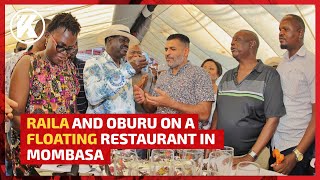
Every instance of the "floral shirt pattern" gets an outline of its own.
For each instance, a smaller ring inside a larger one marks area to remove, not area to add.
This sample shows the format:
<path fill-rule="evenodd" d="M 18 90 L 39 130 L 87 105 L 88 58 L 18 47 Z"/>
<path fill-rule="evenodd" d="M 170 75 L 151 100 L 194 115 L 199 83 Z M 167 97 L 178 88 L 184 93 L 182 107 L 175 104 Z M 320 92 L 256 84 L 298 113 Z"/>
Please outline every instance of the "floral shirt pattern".
<path fill-rule="evenodd" d="M 62 65 L 56 65 L 52 64 L 49 60 L 43 59 L 39 55 L 31 56 L 31 65 L 29 71 L 30 82 L 29 87 L 30 88 L 28 101 L 27 102 L 26 113 L 35 114 L 58 114 L 75 113 L 77 104 L 76 101 L 76 97 L 79 92 L 80 86 L 77 78 L 76 77 L 76 72 L 74 64 L 70 61 L 68 61 Z M 13 171 L 15 176 L 26 176 L 33 175 L 37 174 L 34 168 L 38 166 L 30 165 L 20 165 L 20 132 L 16 131 L 12 128 L 12 139 L 11 137 L 12 144 L 13 166 Z"/>
<path fill-rule="evenodd" d="M 155 87 L 166 92 L 170 97 L 176 101 L 186 104 L 195 105 L 201 102 L 207 102 L 205 101 L 213 102 L 215 101 L 214 96 L 212 82 L 208 74 L 200 67 L 193 65 L 188 61 L 188 63 L 181 67 L 178 71 L 176 75 L 173 74 L 171 68 L 168 70 L 161 73 L 156 83 Z M 156 114 L 179 114 L 182 113 L 172 108 L 166 107 L 157 107 Z M 154 97 L 159 95 L 155 92 L 153 92 Z"/>
<path fill-rule="evenodd" d="M 63 66 L 53 64 L 47 60 L 42 60 L 38 55 L 38 59 L 31 61 L 30 78 L 30 90 L 27 109 L 26 108 L 26 113 L 37 114 L 58 114 L 75 113 L 76 107 L 76 97 L 80 90 L 80 86 L 78 80 L 76 76 L 76 70 L 74 65 L 71 61 L 67 61 Z"/>
<path fill-rule="evenodd" d="M 89 104 L 87 111 L 88 114 L 130 114 L 128 113 L 135 114 L 135 107 L 133 95 L 132 77 L 135 75 L 135 71 L 129 63 L 122 59 L 120 63 L 120 67 L 119 68 L 110 56 L 105 51 L 102 55 L 92 59 L 86 61 L 83 74 L 84 84 L 85 91 Z"/>

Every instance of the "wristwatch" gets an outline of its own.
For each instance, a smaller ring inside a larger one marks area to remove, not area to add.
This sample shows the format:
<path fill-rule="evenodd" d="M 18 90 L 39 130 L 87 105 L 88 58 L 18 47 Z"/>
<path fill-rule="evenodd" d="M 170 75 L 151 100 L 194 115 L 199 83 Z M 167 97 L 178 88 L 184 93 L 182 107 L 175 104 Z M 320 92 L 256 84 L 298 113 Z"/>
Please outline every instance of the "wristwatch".
<path fill-rule="evenodd" d="M 296 161 L 299 162 L 303 160 L 303 155 L 299 150 L 295 148 L 293 151 L 296 157 Z"/>
<path fill-rule="evenodd" d="M 257 159 L 258 155 L 252 150 L 250 150 L 248 154 L 249 155 L 255 160 Z"/>

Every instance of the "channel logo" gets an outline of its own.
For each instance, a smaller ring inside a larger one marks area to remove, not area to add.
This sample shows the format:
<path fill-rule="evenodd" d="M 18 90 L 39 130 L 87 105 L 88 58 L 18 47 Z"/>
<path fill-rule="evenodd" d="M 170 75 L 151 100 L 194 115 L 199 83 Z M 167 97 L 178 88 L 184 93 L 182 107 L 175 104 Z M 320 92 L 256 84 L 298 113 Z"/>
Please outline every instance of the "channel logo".
<path fill-rule="evenodd" d="M 39 36 L 35 33 L 34 29 L 32 26 L 33 23 L 39 19 L 41 19 L 43 24 L 43 27 L 45 27 L 45 22 L 43 17 L 36 11 L 32 9 L 27 8 L 18 11 L 15 13 L 10 22 L 10 30 L 13 37 L 18 41 L 26 44 L 30 43 L 30 44 L 35 42 L 39 40 L 44 34 L 45 30 L 44 28 Z M 15 28 L 16 26 L 16 30 L 15 32 Z"/>

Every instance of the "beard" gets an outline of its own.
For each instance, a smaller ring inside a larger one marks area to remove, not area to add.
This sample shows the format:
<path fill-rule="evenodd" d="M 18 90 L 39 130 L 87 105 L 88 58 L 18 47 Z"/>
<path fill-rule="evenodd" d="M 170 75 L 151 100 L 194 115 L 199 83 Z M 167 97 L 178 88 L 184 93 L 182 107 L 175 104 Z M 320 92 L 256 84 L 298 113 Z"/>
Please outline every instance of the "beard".
<path fill-rule="evenodd" d="M 178 66 L 183 63 L 184 57 L 183 59 L 183 55 L 179 56 L 178 56 L 172 64 L 167 63 L 169 64 L 167 65 L 171 68 L 174 68 Z"/>
<path fill-rule="evenodd" d="M 286 45 L 280 44 L 280 48 L 283 49 L 287 49 L 289 47 Z"/>

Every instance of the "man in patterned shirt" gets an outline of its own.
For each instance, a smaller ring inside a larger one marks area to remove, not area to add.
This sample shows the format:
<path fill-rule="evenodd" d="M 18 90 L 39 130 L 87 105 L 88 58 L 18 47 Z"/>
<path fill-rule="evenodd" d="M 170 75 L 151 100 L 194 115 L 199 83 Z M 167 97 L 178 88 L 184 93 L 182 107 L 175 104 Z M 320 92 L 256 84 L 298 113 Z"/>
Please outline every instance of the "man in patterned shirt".
<path fill-rule="evenodd" d="M 131 62 L 126 62 L 124 58 L 128 50 L 128 45 L 138 44 L 139 40 L 131 34 L 129 28 L 123 25 L 112 25 L 98 36 L 98 43 L 105 45 L 106 51 L 99 57 L 88 60 L 87 61 L 83 71 L 84 87 L 89 104 L 87 111 L 88 114 L 135 114 L 135 106 L 133 96 L 132 77 L 147 65 L 146 59 L 143 57 L 135 57 Z"/>
<path fill-rule="evenodd" d="M 134 86 L 135 101 L 143 105 L 144 109 L 148 112 L 152 112 L 164 114 L 174 114 L 178 113 L 191 114 L 199 114 L 199 120 L 208 120 L 210 114 L 212 103 L 214 100 L 214 94 L 213 94 L 211 81 L 209 75 L 200 67 L 192 65 L 188 60 L 189 48 L 190 41 L 188 37 L 182 34 L 172 34 L 167 39 L 165 50 L 165 56 L 169 69 L 161 74 L 158 79 L 154 90 L 155 92 L 151 95 L 145 92 L 137 86 Z"/>

